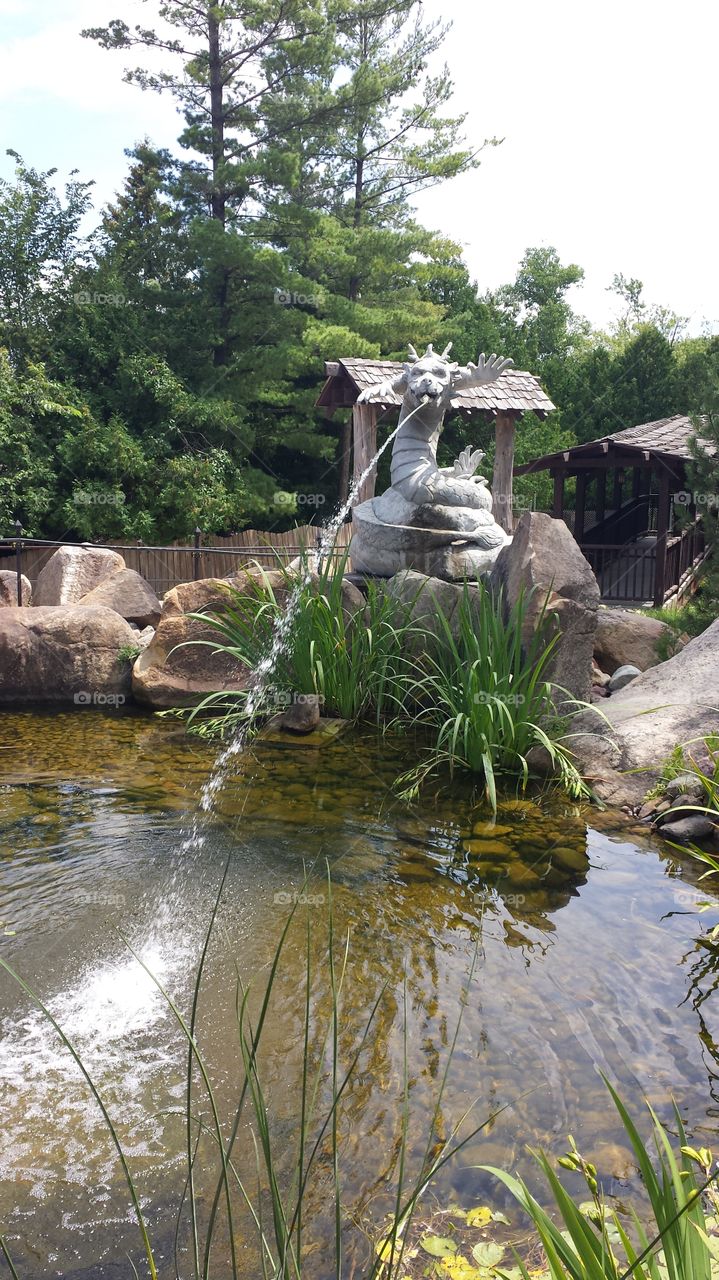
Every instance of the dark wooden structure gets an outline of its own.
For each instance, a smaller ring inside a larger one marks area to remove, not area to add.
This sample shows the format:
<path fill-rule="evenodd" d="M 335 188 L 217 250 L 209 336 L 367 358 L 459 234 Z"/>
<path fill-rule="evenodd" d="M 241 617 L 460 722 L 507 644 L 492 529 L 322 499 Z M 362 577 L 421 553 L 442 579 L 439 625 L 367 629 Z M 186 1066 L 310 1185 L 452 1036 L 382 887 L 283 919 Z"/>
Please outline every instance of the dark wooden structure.
<path fill-rule="evenodd" d="M 546 455 L 515 469 L 517 475 L 548 469 L 554 480 L 553 516 L 566 519 L 599 582 L 604 600 L 650 604 L 656 607 L 679 600 L 692 591 L 700 566 L 708 553 L 699 507 L 688 487 L 687 466 L 692 457 L 688 442 L 696 431 L 688 415 L 676 416 L 628 428 L 555 454 Z M 568 477 L 576 477 L 576 498 L 573 512 L 565 512 L 565 483 Z"/>
<path fill-rule="evenodd" d="M 340 455 L 344 469 L 340 486 L 341 499 L 345 498 L 349 490 L 350 452 L 353 456 L 352 474 L 356 481 L 364 472 L 377 452 L 377 424 L 379 419 L 400 407 L 401 397 L 391 392 L 384 397 L 373 396 L 368 403 L 357 404 L 359 393 L 372 386 L 398 377 L 404 367 L 400 362 L 352 358 L 325 363 L 327 380 L 316 403 L 330 418 L 339 408 L 352 408 L 352 419 L 347 424 L 340 448 Z M 517 420 L 527 411 L 543 420 L 555 407 L 533 374 L 510 368 L 495 382 L 461 391 L 451 401 L 451 410 L 468 418 L 476 416 L 495 423 L 496 443 L 493 488 L 495 518 L 509 533 L 512 529 L 512 485 L 515 429 Z M 375 495 L 375 472 L 367 477 L 358 494 L 359 503 Z"/>

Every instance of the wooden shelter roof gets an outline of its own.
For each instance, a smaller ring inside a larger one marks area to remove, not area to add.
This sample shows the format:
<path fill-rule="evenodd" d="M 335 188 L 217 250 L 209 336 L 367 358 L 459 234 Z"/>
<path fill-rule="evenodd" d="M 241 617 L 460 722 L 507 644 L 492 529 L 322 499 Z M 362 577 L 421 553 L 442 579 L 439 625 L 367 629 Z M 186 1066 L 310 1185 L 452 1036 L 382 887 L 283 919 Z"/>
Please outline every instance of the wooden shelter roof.
<path fill-rule="evenodd" d="M 500 413 L 518 417 L 527 412 L 534 412 L 541 420 L 556 408 L 543 390 L 538 380 L 528 372 L 511 369 L 504 372 L 497 381 L 461 391 L 451 401 L 452 409 L 469 415 L 478 413 L 490 419 Z M 397 377 L 403 369 L 402 362 L 368 359 L 346 358 L 324 364 L 327 380 L 315 405 L 327 409 L 330 415 L 338 408 L 353 406 L 361 392 L 374 384 Z M 387 410 L 401 405 L 401 397 L 391 391 L 386 397 L 374 396 L 369 400 Z"/>
<path fill-rule="evenodd" d="M 567 450 L 545 455 L 514 469 L 516 475 L 563 466 L 577 469 L 584 462 L 596 461 L 606 458 L 606 467 L 615 466 L 624 459 L 630 462 L 639 455 L 646 463 L 653 456 L 658 459 L 688 461 L 693 457 L 689 445 L 690 438 L 696 434 L 696 425 L 688 415 L 675 415 L 671 417 L 620 430 L 584 444 L 574 446 Z M 707 445 L 707 452 L 713 452 L 713 448 Z"/>

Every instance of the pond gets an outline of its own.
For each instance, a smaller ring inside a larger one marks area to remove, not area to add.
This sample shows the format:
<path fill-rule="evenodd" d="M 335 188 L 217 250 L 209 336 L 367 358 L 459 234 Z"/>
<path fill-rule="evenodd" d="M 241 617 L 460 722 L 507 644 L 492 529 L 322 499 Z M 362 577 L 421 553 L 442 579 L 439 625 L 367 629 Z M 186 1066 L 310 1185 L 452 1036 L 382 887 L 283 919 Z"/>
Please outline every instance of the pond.
<path fill-rule="evenodd" d="M 598 1166 L 609 1194 L 632 1196 L 637 1175 L 599 1073 L 609 1076 L 635 1113 L 647 1098 L 668 1123 L 674 1097 L 696 1144 L 716 1145 L 719 1024 L 712 1001 L 716 954 L 700 940 L 719 915 L 696 866 L 632 828 L 567 802 L 507 799 L 493 820 L 461 787 L 410 806 L 398 801 L 390 784 L 407 762 L 407 749 L 378 745 L 372 734 L 345 736 L 322 749 L 260 745 L 240 759 L 204 828 L 202 847 L 188 847 L 187 834 L 216 751 L 168 719 L 88 710 L 54 714 L 4 713 L 0 722 L 3 773 L 0 788 L 0 954 L 41 997 L 79 1051 L 115 1122 L 146 1209 L 162 1277 L 175 1276 L 174 1225 L 183 1184 L 186 1045 L 163 996 L 128 947 L 135 951 L 188 1015 L 196 969 L 226 859 L 229 869 L 200 995 L 198 1033 L 222 1116 L 231 1119 L 241 1069 L 234 1007 L 237 975 L 251 984 L 256 1010 L 275 947 L 295 897 L 304 890 L 273 994 L 261 1062 L 274 1134 L 282 1154 L 296 1142 L 301 1081 L 307 922 L 311 923 L 311 1052 L 321 1062 L 320 1024 L 330 1008 L 325 953 L 330 891 L 339 950 L 349 936 L 339 1051 L 348 1065 L 375 1000 L 381 1000 L 341 1110 L 340 1141 L 346 1207 L 358 1235 L 381 1228 L 397 1158 L 405 1045 L 410 1085 L 410 1159 L 421 1153 L 465 992 L 466 1000 L 438 1125 L 447 1133 L 473 1102 L 477 1122 L 507 1106 L 441 1173 L 427 1205 L 491 1203 L 518 1219 L 503 1190 L 477 1164 L 495 1164 L 535 1179 L 529 1146 L 563 1154 L 568 1132 Z M 0 1228 L 21 1277 L 123 1277 L 144 1266 L 126 1186 L 102 1118 L 75 1063 L 43 1015 L 9 975 L 0 973 L 2 1130 L 0 1134 Z M 321 1245 L 330 1230 L 332 1168 L 323 1154 L 306 1208 L 313 1280 L 330 1280 L 333 1270 Z M 216 1167 L 209 1142 L 197 1176 L 201 1215 L 216 1189 Z M 245 1224 L 237 1228 L 241 1275 L 258 1276 Z M 254 1177 L 252 1149 L 243 1123 L 236 1152 L 243 1172 Z M 191 1275 L 181 1232 L 180 1275 Z M 209 1108 L 195 1085 L 197 1110 Z"/>

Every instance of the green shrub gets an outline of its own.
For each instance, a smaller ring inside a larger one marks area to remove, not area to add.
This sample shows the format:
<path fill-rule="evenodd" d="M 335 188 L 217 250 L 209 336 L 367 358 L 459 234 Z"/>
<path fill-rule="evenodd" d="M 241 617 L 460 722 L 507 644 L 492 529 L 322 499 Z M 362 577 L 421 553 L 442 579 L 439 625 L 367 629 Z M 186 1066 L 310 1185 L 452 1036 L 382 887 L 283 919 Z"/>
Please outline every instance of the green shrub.
<path fill-rule="evenodd" d="M 560 635 L 551 636 L 546 598 L 533 625 L 528 616 L 530 597 L 521 596 L 507 614 L 501 593 L 495 600 L 481 582 L 474 588 L 465 583 L 451 623 L 438 609 L 438 640 L 427 632 L 423 671 L 416 687 L 416 723 L 427 728 L 434 739 L 423 760 L 403 775 L 400 783 L 409 797 L 428 779 L 443 769 L 466 772 L 480 778 L 494 808 L 498 775 L 518 777 L 525 786 L 532 770 L 529 754 L 533 748 L 542 748 L 547 762 L 565 788 L 575 797 L 587 793 L 568 747 L 567 722 L 583 706 L 547 679 L 547 669 Z M 558 692 L 565 693 L 563 717 L 558 716 L 552 697 Z"/>

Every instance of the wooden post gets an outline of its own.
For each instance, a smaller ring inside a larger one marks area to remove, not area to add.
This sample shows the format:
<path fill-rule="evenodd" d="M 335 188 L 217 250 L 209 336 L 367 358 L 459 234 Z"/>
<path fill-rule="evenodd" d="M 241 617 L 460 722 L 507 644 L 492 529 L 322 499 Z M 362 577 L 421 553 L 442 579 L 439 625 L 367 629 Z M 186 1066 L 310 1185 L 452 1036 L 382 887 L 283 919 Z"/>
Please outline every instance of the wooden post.
<path fill-rule="evenodd" d="M 563 519 L 564 503 L 564 487 L 565 475 L 563 470 L 555 470 L 551 473 L 554 482 L 552 516 L 556 519 Z"/>
<path fill-rule="evenodd" d="M 354 463 L 353 470 L 353 479 L 355 483 L 368 467 L 377 451 L 377 421 L 379 406 L 369 403 L 355 403 L 352 410 L 353 444 Z M 363 482 L 357 494 L 356 503 L 358 504 L 375 496 L 376 469 L 373 469 Z"/>
<path fill-rule="evenodd" d="M 595 524 L 598 524 L 604 520 L 606 511 L 606 491 L 607 471 L 600 471 L 596 478 Z"/>
<path fill-rule="evenodd" d="M 621 468 L 616 468 L 614 474 L 613 497 L 613 510 L 618 510 L 622 504 L 622 483 L 623 473 Z"/>
<path fill-rule="evenodd" d="M 585 505 L 587 481 L 588 477 L 586 472 L 579 472 L 576 478 L 576 496 L 575 507 L 574 538 L 580 546 L 584 536 Z"/>
<path fill-rule="evenodd" d="M 495 455 L 492 490 L 493 502 L 493 515 L 498 524 L 510 535 L 513 531 L 513 476 L 515 421 L 514 417 L 498 411 L 495 422 Z"/>
<path fill-rule="evenodd" d="M 670 517 L 670 479 L 669 472 L 666 468 L 662 471 L 659 481 L 659 490 L 657 514 L 657 530 L 655 576 L 654 607 L 661 607 L 664 601 L 666 569 L 667 545 Z"/>

